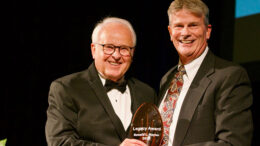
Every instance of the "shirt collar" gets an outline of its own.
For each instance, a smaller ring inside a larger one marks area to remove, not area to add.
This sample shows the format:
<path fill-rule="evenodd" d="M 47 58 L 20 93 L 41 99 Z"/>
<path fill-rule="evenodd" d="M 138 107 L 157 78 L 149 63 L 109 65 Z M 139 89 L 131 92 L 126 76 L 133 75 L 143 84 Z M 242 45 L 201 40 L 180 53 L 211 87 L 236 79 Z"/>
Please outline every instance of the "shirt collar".
<path fill-rule="evenodd" d="M 101 80 L 103 87 L 105 84 L 106 80 L 100 72 L 98 72 L 98 74 Z M 120 82 L 124 81 L 124 77 L 123 77 L 118 81 Z"/>
<path fill-rule="evenodd" d="M 189 80 L 193 80 L 193 79 L 195 76 L 199 68 L 207 53 L 209 49 L 207 46 L 206 48 L 202 54 L 197 58 L 191 62 L 185 65 L 184 66 L 186 71 L 186 75 Z M 178 69 L 181 64 L 182 64 L 180 60 L 179 59 L 178 67 Z"/>
<path fill-rule="evenodd" d="M 98 73 L 99 76 L 101 80 L 103 87 L 105 84 L 105 79 Z"/>

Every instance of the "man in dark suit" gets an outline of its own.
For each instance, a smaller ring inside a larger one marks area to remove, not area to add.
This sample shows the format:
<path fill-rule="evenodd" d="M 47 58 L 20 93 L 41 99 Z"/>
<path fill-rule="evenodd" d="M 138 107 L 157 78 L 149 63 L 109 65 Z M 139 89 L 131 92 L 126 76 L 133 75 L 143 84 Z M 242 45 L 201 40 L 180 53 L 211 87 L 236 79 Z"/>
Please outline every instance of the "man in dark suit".
<path fill-rule="evenodd" d="M 146 145 L 142 142 L 134 139 L 126 139 L 127 135 L 127 130 L 130 124 L 133 115 L 137 109 L 142 103 L 147 102 L 153 103 L 156 98 L 156 94 L 154 90 L 146 84 L 134 78 L 125 75 L 132 61 L 136 42 L 136 36 L 134 30 L 129 22 L 123 19 L 113 17 L 109 17 L 97 24 L 93 32 L 92 37 L 91 51 L 94 61 L 87 70 L 69 75 L 56 80 L 51 85 L 49 95 L 49 106 L 47 112 L 46 137 L 48 145 L 53 146 L 64 145 L 76 146 L 98 145 L 102 146 L 109 145 L 114 146 L 123 145 Z"/>
<path fill-rule="evenodd" d="M 252 93 L 249 79 L 245 70 L 240 66 L 217 57 L 208 49 L 207 41 L 210 37 L 211 29 L 208 19 L 208 7 L 200 0 L 174 0 L 171 4 L 168 10 L 169 22 L 168 28 L 171 40 L 177 51 L 179 56 L 179 64 L 168 71 L 161 80 L 158 106 L 163 118 L 165 132 L 163 145 L 170 146 L 179 146 L 183 145 L 198 146 L 250 146 L 253 128 L 250 108 L 252 104 Z"/>

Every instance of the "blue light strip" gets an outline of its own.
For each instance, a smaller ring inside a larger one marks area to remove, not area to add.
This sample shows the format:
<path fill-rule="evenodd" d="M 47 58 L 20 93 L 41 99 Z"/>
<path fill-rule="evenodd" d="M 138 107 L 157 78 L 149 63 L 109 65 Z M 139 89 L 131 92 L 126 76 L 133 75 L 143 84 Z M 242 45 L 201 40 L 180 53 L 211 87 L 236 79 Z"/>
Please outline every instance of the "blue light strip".
<path fill-rule="evenodd" d="M 235 13 L 235 17 L 238 18 L 246 16 L 255 14 L 260 13 L 260 0 L 236 0 L 236 6 Z"/>

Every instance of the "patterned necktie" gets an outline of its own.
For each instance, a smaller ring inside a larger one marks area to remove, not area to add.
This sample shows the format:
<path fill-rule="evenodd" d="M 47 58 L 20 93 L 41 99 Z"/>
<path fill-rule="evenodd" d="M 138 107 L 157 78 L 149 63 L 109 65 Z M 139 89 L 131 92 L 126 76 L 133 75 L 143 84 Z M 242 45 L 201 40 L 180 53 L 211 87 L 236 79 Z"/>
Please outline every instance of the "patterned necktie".
<path fill-rule="evenodd" d="M 161 112 L 162 117 L 163 121 L 164 129 L 164 134 L 162 146 L 167 146 L 168 144 L 169 134 L 170 126 L 172 122 L 172 118 L 176 104 L 178 98 L 182 88 L 183 84 L 183 76 L 186 72 L 184 66 L 182 65 L 178 68 L 178 72 L 175 75 L 168 90 L 166 97 L 163 103 L 163 108 Z"/>

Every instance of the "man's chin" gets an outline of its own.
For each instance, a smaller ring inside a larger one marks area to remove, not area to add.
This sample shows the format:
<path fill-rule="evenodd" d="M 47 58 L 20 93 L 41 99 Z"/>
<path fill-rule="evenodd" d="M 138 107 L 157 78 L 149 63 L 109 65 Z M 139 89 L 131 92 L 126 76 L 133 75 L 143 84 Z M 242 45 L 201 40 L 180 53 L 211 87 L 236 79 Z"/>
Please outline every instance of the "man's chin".
<path fill-rule="evenodd" d="M 107 73 L 106 78 L 111 80 L 116 81 L 120 80 L 122 77 L 122 75 L 120 74 L 108 74 Z"/>
<path fill-rule="evenodd" d="M 192 48 L 189 48 L 185 47 L 187 48 L 182 48 L 177 52 L 182 56 L 186 56 L 187 57 L 191 55 L 192 55 L 192 51 L 191 53 Z"/>

